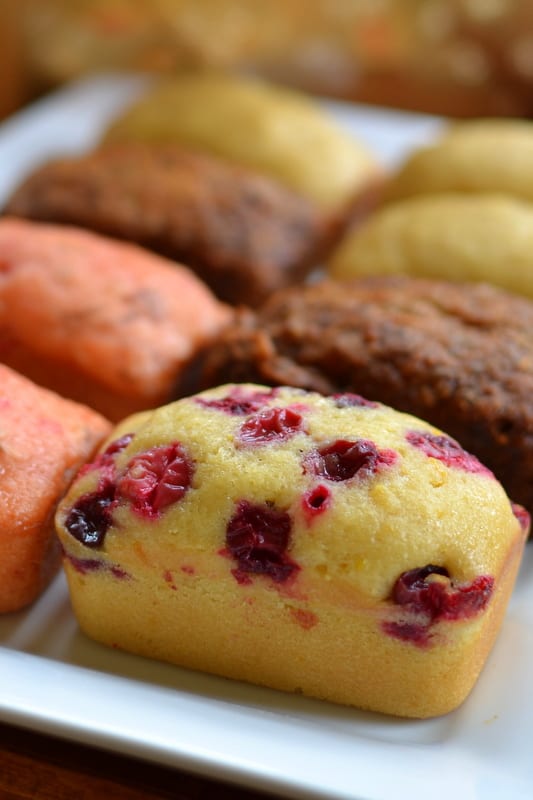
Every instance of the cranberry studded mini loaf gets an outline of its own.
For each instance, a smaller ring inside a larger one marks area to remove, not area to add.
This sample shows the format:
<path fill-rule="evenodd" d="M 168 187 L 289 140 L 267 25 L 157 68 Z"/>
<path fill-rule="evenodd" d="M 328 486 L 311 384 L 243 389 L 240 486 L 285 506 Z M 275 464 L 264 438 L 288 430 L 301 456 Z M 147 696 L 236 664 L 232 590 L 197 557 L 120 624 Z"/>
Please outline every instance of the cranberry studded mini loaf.
<path fill-rule="evenodd" d="M 71 402 L 37 386 L 0 363 L 0 613 L 17 611 L 34 601 L 60 566 L 60 552 L 54 529 L 54 516 L 57 505 L 79 467 L 92 456 L 95 450 L 111 430 L 111 425 L 102 417 L 87 407 Z"/>
<path fill-rule="evenodd" d="M 490 471 L 449 437 L 420 420 L 349 393 L 327 397 L 295 389 L 240 384 L 224 386 L 124 420 L 93 462 L 83 468 L 56 516 L 73 607 L 83 631 L 105 644 L 188 667 L 390 714 L 423 717 L 445 713 L 460 704 L 472 688 L 496 637 L 514 582 L 528 526 L 528 514 L 511 503 Z"/>
<path fill-rule="evenodd" d="M 338 223 L 314 203 L 266 176 L 209 155 L 171 144 L 124 142 L 102 148 L 88 155 L 51 162 L 30 175 L 7 204 L 7 214 L 48 222 L 76 225 L 133 242 L 187 265 L 206 282 L 220 299 L 235 304 L 257 305 L 276 289 L 300 281 L 317 263 L 337 234 Z"/>
<path fill-rule="evenodd" d="M 129 244 L 117 242 L 79 229 L 4 218 L 0 222 L 0 360 L 40 384 L 76 401 L 84 402 L 115 421 L 138 410 L 154 407 L 168 401 L 180 370 L 196 349 L 214 337 L 228 317 L 229 312 L 193 273 L 181 266 Z"/>

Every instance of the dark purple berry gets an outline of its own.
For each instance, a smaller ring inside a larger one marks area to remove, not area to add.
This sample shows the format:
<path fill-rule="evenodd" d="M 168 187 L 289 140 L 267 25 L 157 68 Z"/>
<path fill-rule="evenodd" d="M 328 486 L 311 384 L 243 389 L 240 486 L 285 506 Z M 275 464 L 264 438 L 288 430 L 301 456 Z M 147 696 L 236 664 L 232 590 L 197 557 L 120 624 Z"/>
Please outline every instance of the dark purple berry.
<path fill-rule="evenodd" d="M 237 563 L 237 570 L 234 574 L 238 579 L 249 574 L 267 575 L 277 582 L 284 582 L 299 568 L 289 557 L 287 553 L 291 531 L 291 520 L 288 514 L 269 505 L 256 505 L 242 500 L 237 506 L 235 513 L 228 523 L 226 534 L 226 548 Z"/>

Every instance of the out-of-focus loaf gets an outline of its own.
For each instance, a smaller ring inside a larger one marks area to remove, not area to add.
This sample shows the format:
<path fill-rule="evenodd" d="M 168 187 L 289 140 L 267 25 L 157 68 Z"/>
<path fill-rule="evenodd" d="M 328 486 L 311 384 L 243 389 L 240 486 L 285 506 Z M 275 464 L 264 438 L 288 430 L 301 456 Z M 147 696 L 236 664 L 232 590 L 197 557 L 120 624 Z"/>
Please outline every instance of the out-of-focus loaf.
<path fill-rule="evenodd" d="M 511 498 L 533 510 L 533 302 L 488 285 L 464 285 L 399 276 L 361 279 L 349 282 L 323 281 L 319 284 L 280 292 L 254 314 L 243 311 L 199 359 L 192 379 L 182 386 L 182 394 L 232 381 L 295 385 L 324 393 L 354 391 L 420 417 L 447 431 L 493 470 Z"/>
<path fill-rule="evenodd" d="M 318 103 L 302 93 L 262 81 L 219 72 L 201 71 L 181 74 L 156 86 L 113 122 L 105 137 L 105 141 L 156 141 L 175 142 L 206 151 L 268 175 L 330 211 L 350 206 L 368 186 L 381 178 L 381 171 L 373 154 L 365 144 L 343 130 Z"/>
<path fill-rule="evenodd" d="M 206 282 L 220 299 L 235 304 L 257 305 L 274 290 L 299 281 L 318 263 L 336 237 L 341 223 L 310 201 L 274 180 L 216 157 L 171 144 L 125 142 L 105 147 L 87 155 L 53 162 L 42 167 L 26 179 L 7 204 L 7 214 L 43 221 L 75 225 L 134 242 L 187 265 Z"/>
<path fill-rule="evenodd" d="M 395 201 L 412 196 L 452 192 L 458 192 L 466 194 L 502 193 L 527 201 L 533 201 L 533 124 L 530 120 L 494 119 L 482 119 L 454 124 L 434 144 L 415 150 L 391 177 L 383 193 L 386 201 Z"/>
<path fill-rule="evenodd" d="M 78 468 L 93 455 L 96 448 L 111 431 L 111 425 L 101 416 L 87 407 L 71 402 L 37 386 L 0 363 L 0 613 L 17 611 L 35 600 L 55 573 L 60 563 L 59 545 L 54 531 L 54 515 L 58 502 L 66 491 Z"/>
<path fill-rule="evenodd" d="M 462 702 L 472 687 L 497 634 L 514 581 L 528 527 L 528 513 L 513 506 L 492 474 L 454 441 L 426 423 L 350 393 L 327 397 L 294 389 L 247 385 L 229 385 L 123 421 L 93 463 L 83 470 L 60 507 L 56 520 L 74 609 L 83 631 L 103 643 L 185 666 L 391 714 L 424 717 L 445 713 Z"/>
<path fill-rule="evenodd" d="M 384 207 L 346 236 L 330 257 L 328 267 L 329 276 L 342 280 L 363 275 L 402 274 L 462 282 L 487 282 L 533 299 L 533 204 L 503 195 L 466 195 L 445 193 L 410 198 Z"/>
<path fill-rule="evenodd" d="M 85 231 L 4 217 L 0 222 L 0 360 L 38 383 L 72 399 L 86 403 L 112 420 L 118 420 L 130 413 L 159 405 L 168 400 L 181 369 L 197 348 L 216 335 L 230 313 L 189 270 L 132 245 L 113 241 Z"/>

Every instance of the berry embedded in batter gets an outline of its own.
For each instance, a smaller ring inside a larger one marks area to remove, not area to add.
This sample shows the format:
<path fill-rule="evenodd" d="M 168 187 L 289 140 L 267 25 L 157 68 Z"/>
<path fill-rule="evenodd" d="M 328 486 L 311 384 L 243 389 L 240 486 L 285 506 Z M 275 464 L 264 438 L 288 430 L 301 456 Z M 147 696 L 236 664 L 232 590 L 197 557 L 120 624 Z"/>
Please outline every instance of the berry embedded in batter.
<path fill-rule="evenodd" d="M 258 411 L 264 406 L 265 402 L 274 397 L 276 393 L 275 388 L 267 392 L 251 391 L 236 385 L 229 394 L 222 398 L 216 399 L 207 399 L 200 396 L 194 398 L 196 403 L 204 407 L 221 411 L 231 415 L 244 416 Z"/>
<path fill-rule="evenodd" d="M 446 568 L 429 564 L 422 568 L 416 568 L 402 573 L 395 582 L 392 592 L 392 598 L 395 603 L 405 606 L 411 611 L 427 615 L 431 621 L 442 619 L 454 620 L 470 618 L 485 608 L 492 594 L 494 579 L 490 576 L 480 575 L 469 583 L 454 585 Z"/>
<path fill-rule="evenodd" d="M 117 482 L 117 498 L 130 502 L 134 511 L 143 517 L 156 518 L 171 505 L 181 500 L 191 485 L 194 469 L 192 460 L 188 456 L 184 447 L 178 441 L 169 445 L 157 446 L 136 455 L 130 460 L 124 473 Z"/>
<path fill-rule="evenodd" d="M 302 414 L 288 406 L 287 408 L 268 408 L 252 416 L 242 424 L 238 436 L 240 442 L 247 445 L 259 445 L 282 441 L 287 439 L 299 432 L 307 432 Z"/>
<path fill-rule="evenodd" d="M 300 568 L 287 554 L 292 525 L 290 517 L 286 512 L 275 508 L 270 505 L 256 505 L 244 500 L 238 503 L 234 514 L 227 525 L 226 536 L 226 546 L 229 553 L 237 562 L 237 569 L 232 572 L 240 583 L 250 583 L 249 574 L 266 575 L 279 584 L 286 581 Z"/>
<path fill-rule="evenodd" d="M 74 538 L 86 546 L 95 548 L 100 547 L 109 528 L 112 524 L 112 507 L 115 500 L 116 488 L 113 482 L 105 480 L 100 485 L 96 491 L 81 496 L 71 509 L 65 521 L 65 528 Z"/>
<path fill-rule="evenodd" d="M 338 408 L 351 408 L 355 407 L 378 408 L 379 402 L 371 401 L 356 393 L 344 392 L 346 393 L 338 393 L 331 396 L 335 406 Z"/>
<path fill-rule="evenodd" d="M 134 433 L 128 433 L 116 440 L 112 441 L 104 451 L 96 456 L 93 461 L 83 466 L 79 472 L 79 476 L 96 469 L 100 469 L 107 474 L 108 479 L 113 479 L 115 463 L 115 456 L 126 448 L 134 438 Z"/>
<path fill-rule="evenodd" d="M 425 431 L 414 431 L 407 432 L 406 438 L 409 443 L 422 451 L 429 457 L 435 458 L 450 467 L 460 469 L 472 473 L 483 474 L 494 477 L 492 472 L 486 467 L 473 455 L 464 450 L 458 442 L 448 436 L 440 434 L 435 434 Z"/>
<path fill-rule="evenodd" d="M 490 576 L 480 575 L 469 583 L 454 585 L 446 568 L 429 564 L 424 567 L 412 569 L 401 574 L 395 582 L 391 597 L 394 603 L 404 607 L 407 611 L 417 616 L 416 620 L 387 621 L 382 625 L 385 632 L 392 636 L 422 646 L 427 646 L 431 638 L 431 626 L 441 620 L 462 620 L 472 618 L 485 609 L 492 595 L 495 580 Z"/>
<path fill-rule="evenodd" d="M 512 503 L 511 505 L 513 513 L 520 525 L 522 530 L 527 533 L 530 527 L 531 519 L 529 512 L 525 508 L 518 504 Z"/>
<path fill-rule="evenodd" d="M 306 492 L 302 498 L 302 505 L 306 517 L 311 518 L 323 513 L 328 508 L 331 501 L 331 493 L 330 489 L 322 484 L 319 485 Z"/>
<path fill-rule="evenodd" d="M 304 460 L 304 471 L 332 481 L 348 481 L 357 475 L 366 476 L 374 474 L 383 467 L 391 466 L 397 460 L 397 454 L 391 450 L 379 450 L 373 442 L 364 439 L 354 441 L 339 439 L 332 443 L 310 452 L 306 456 Z"/>

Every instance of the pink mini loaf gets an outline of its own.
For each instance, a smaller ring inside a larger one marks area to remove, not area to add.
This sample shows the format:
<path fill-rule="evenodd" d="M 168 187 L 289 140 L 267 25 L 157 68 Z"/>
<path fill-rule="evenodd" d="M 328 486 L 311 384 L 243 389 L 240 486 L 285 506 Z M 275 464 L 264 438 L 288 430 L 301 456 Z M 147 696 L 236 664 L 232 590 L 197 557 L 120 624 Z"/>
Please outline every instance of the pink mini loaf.
<path fill-rule="evenodd" d="M 127 419 L 118 427 L 95 460 L 82 471 L 57 512 L 57 529 L 62 543 L 73 607 L 83 631 L 103 643 L 188 667 L 391 714 L 424 717 L 448 712 L 466 699 L 496 638 L 514 582 L 528 528 L 528 513 L 512 505 L 492 473 L 451 438 L 420 420 L 349 393 L 328 397 L 296 389 L 230 384 Z"/>
<path fill-rule="evenodd" d="M 226 321 L 229 312 L 188 269 L 129 244 L 121 243 L 78 229 L 5 218 L 0 220 L 0 360 L 40 384 L 74 400 L 86 403 L 110 419 L 117 421 L 128 414 L 167 402 L 182 367 L 199 346 L 209 341 Z"/>
<path fill-rule="evenodd" d="M 59 545 L 54 532 L 53 519 L 57 505 L 79 467 L 92 456 L 95 449 L 110 432 L 111 426 L 104 418 L 90 409 L 62 398 L 39 387 L 0 363 L 0 612 L 16 611 L 31 603 L 40 593 L 59 566 Z"/>

